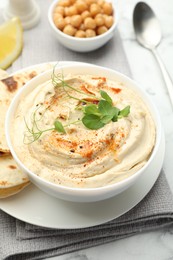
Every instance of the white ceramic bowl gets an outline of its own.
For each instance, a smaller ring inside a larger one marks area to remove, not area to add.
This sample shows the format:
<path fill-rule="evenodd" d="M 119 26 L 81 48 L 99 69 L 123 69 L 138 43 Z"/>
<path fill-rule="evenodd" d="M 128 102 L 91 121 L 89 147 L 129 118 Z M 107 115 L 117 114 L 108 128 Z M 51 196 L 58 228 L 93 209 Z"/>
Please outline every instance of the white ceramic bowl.
<path fill-rule="evenodd" d="M 54 23 L 53 18 L 53 12 L 58 1 L 59 0 L 55 0 L 50 6 L 49 10 L 48 11 L 48 20 L 53 33 L 59 42 L 66 47 L 74 51 L 79 52 L 86 52 L 93 51 L 99 48 L 105 44 L 113 37 L 117 24 L 117 13 L 115 4 L 113 0 L 109 0 L 112 4 L 115 11 L 114 14 L 114 23 L 110 29 L 105 33 L 101 35 L 95 37 L 89 38 L 79 38 L 67 35 L 58 29 L 57 28 Z"/>
<path fill-rule="evenodd" d="M 51 78 L 52 70 L 44 73 L 34 78 L 30 81 L 22 88 L 19 91 L 13 100 L 8 111 L 6 119 L 6 136 L 8 145 L 15 160 L 21 169 L 23 171 L 27 174 L 32 182 L 42 190 L 47 193 L 58 198 L 61 198 L 65 200 L 80 202 L 89 202 L 103 200 L 109 198 L 118 194 L 127 189 L 136 182 L 141 175 L 146 174 L 149 170 L 150 174 L 156 171 L 159 175 L 163 162 L 165 146 L 163 130 L 161 124 L 160 118 L 157 111 L 152 103 L 149 98 L 141 88 L 136 85 L 136 83 L 127 77 L 113 70 L 93 65 L 83 63 L 79 64 L 61 66 L 61 70 L 63 67 L 63 73 L 71 73 L 72 75 L 79 74 L 89 74 L 97 76 L 101 75 L 108 78 L 112 80 L 117 80 L 122 82 L 130 88 L 136 91 L 142 98 L 148 107 L 155 123 L 156 129 L 156 139 L 155 146 L 150 157 L 145 165 L 139 170 L 131 176 L 117 183 L 102 187 L 96 188 L 73 188 L 57 185 L 49 182 L 39 177 L 33 172 L 30 171 L 20 160 L 17 155 L 13 146 L 11 138 L 11 127 L 13 118 L 16 110 L 20 102 L 20 100 L 40 84 L 50 79 Z"/>

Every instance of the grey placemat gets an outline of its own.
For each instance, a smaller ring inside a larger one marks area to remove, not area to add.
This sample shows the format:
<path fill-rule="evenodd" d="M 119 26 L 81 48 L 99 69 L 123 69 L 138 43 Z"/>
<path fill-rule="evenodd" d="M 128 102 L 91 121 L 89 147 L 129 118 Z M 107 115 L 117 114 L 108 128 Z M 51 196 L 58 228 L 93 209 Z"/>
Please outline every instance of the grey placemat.
<path fill-rule="evenodd" d="M 137 233 L 156 229 L 173 224 L 173 197 L 163 172 L 156 183 L 154 187 L 146 197 L 133 209 L 119 218 L 108 223 L 94 227 L 84 229 L 68 230 L 55 230 L 43 229 L 37 226 L 31 225 L 15 219 L 0 210 L 0 259 L 16 260 L 41 259 L 52 256 L 59 255 L 85 248 L 105 243 L 133 235 Z M 37 0 L 41 9 L 41 20 L 38 26 L 24 33 L 24 48 L 22 54 L 8 71 L 13 72 L 19 69 L 32 65 L 44 62 L 53 61 L 77 61 L 88 62 L 104 66 L 115 69 L 129 76 L 130 71 L 118 31 L 110 42 L 105 46 L 94 52 L 82 54 L 70 51 L 60 45 L 52 35 L 47 20 L 47 10 L 49 5 L 52 1 Z"/>

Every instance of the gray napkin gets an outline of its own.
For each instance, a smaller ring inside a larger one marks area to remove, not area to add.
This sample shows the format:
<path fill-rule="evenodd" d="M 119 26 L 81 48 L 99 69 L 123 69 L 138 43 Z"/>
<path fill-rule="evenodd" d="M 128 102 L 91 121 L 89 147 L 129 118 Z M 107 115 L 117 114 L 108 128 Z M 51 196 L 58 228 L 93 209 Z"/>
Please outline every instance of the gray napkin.
<path fill-rule="evenodd" d="M 43 228 L 25 223 L 12 217 L 0 210 L 0 259 L 18 260 L 37 259 L 41 259 L 74 251 L 106 243 L 142 232 L 156 229 L 173 224 L 173 198 L 164 173 L 161 173 L 155 185 L 146 197 L 135 207 L 127 213 L 120 217 L 108 223 L 93 227 L 82 229 L 55 230 Z M 47 1 L 37 0 L 41 10 L 41 20 L 37 27 L 24 32 L 24 46 L 22 54 L 13 64 L 8 72 L 14 72 L 19 69 L 32 65 L 44 62 L 53 61 L 77 61 L 88 62 L 108 67 L 119 71 L 130 77 L 130 70 L 124 52 L 118 30 L 110 42 L 98 50 L 93 52 L 83 54 L 70 51 L 59 44 L 52 34 L 47 21 L 47 11 L 49 4 L 53 1 Z"/>

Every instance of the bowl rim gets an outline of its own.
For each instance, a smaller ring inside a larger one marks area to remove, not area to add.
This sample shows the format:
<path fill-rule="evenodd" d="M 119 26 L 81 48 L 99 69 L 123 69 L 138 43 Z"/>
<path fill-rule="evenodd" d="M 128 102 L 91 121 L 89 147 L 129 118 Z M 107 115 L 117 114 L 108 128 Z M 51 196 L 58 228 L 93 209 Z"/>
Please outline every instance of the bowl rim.
<path fill-rule="evenodd" d="M 26 167 L 19 158 L 16 153 L 13 147 L 10 135 L 10 124 L 12 120 L 11 115 L 16 109 L 16 102 L 18 106 L 18 104 L 21 96 L 26 90 L 30 88 L 30 84 L 33 84 L 46 76 L 51 75 L 53 69 L 50 69 L 45 72 L 40 74 L 33 78 L 28 82 L 20 89 L 18 91 L 14 97 L 10 105 L 6 115 L 5 124 L 5 132 L 7 143 L 13 157 L 22 170 L 23 170 L 40 182 L 47 186 L 48 185 L 53 188 L 58 189 L 62 192 L 79 192 L 84 193 L 89 191 L 92 192 L 100 192 L 98 191 L 106 192 L 113 189 L 120 188 L 126 186 L 126 183 L 132 182 L 137 178 L 145 171 L 152 161 L 156 154 L 160 146 L 161 141 L 163 133 L 163 130 L 159 113 L 151 99 L 149 95 L 133 80 L 129 77 L 115 70 L 105 67 L 87 63 L 82 63 L 80 64 L 76 64 L 60 65 L 60 68 L 56 68 L 55 71 L 61 69 L 67 69 L 72 67 L 74 68 L 89 67 L 102 70 L 103 71 L 114 74 L 114 76 L 118 77 L 128 82 L 133 86 L 135 90 L 137 90 L 144 102 L 151 111 L 151 115 L 154 121 L 156 130 L 156 138 L 154 147 L 150 156 L 144 166 L 130 176 L 118 182 L 107 185 L 101 187 L 89 188 L 82 188 L 65 186 L 53 183 L 37 175 Z"/>
<path fill-rule="evenodd" d="M 95 36 L 93 37 L 85 38 L 81 38 L 68 35 L 64 33 L 56 27 L 54 22 L 53 21 L 53 17 L 52 17 L 55 6 L 59 0 L 54 0 L 52 4 L 50 6 L 48 10 L 48 19 L 51 26 L 54 31 L 54 32 L 59 34 L 63 37 L 69 40 L 76 42 L 91 42 L 91 43 L 97 40 L 105 38 L 107 36 L 113 32 L 117 26 L 118 22 L 118 18 L 117 13 L 116 11 L 116 17 L 115 15 L 115 11 L 113 15 L 115 20 L 113 24 L 109 29 L 108 31 L 100 35 Z M 115 4 L 113 0 L 107 0 L 112 3 L 113 8 L 115 9 Z"/>

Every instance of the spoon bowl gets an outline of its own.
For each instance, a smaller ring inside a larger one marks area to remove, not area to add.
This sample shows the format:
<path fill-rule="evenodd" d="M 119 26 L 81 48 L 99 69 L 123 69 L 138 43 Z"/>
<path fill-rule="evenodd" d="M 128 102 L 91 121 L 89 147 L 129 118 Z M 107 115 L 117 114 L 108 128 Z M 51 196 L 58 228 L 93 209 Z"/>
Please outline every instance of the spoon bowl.
<path fill-rule="evenodd" d="M 143 2 L 138 2 L 134 9 L 133 16 L 133 23 L 136 35 L 136 38 L 139 43 L 144 47 L 150 49 L 155 57 L 160 67 L 162 74 L 164 80 L 167 88 L 172 106 L 173 106 L 173 84 L 171 79 L 156 49 L 156 48 L 159 44 L 161 41 L 162 36 L 159 22 L 155 14 L 151 8 L 150 7 L 150 6 Z"/>
<path fill-rule="evenodd" d="M 152 49 L 159 45 L 162 36 L 159 22 L 155 15 L 155 14 L 149 6 L 143 2 L 139 2 L 136 6 L 134 10 L 133 22 L 136 34 L 137 40 L 138 40 L 140 44 L 149 49 Z"/>

